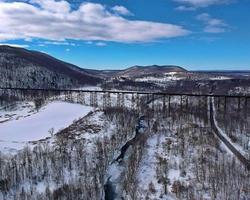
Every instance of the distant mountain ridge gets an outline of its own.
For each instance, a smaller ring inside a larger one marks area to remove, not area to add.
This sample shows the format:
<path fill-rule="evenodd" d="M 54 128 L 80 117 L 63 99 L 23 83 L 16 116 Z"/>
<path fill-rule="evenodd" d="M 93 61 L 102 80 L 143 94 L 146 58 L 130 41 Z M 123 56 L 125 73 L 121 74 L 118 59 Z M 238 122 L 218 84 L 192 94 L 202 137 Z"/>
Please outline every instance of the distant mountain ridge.
<path fill-rule="evenodd" d="M 157 65 L 141 66 L 137 65 L 123 70 L 104 70 L 84 69 L 69 63 L 60 60 L 41 52 L 33 51 L 21 48 L 6 46 L 0 46 L 0 88 L 18 88 L 51 89 L 60 89 L 81 88 L 87 86 L 98 86 L 105 90 L 111 90 L 115 89 L 124 90 L 134 90 L 180 92 L 193 93 L 198 92 L 209 93 L 212 84 L 216 89 L 215 94 L 232 94 L 236 91 L 241 94 L 245 91 L 249 91 L 250 75 L 249 71 L 202 71 L 189 71 L 182 67 L 173 65 Z"/>
<path fill-rule="evenodd" d="M 71 64 L 64 62 L 46 54 L 36 51 L 32 51 L 21 48 L 12 47 L 8 46 L 0 46 L 0 76 L 1 80 L 5 80 L 0 83 L 0 87 L 15 87 L 20 86 L 18 87 L 59 88 L 65 88 L 78 86 L 83 85 L 95 85 L 101 82 L 103 80 L 94 74 L 89 73 L 83 69 Z"/>
<path fill-rule="evenodd" d="M 148 76 L 159 76 L 165 74 L 163 73 L 176 72 L 187 72 L 187 70 L 182 67 L 173 65 L 157 65 L 141 66 L 135 65 L 137 66 L 134 66 L 124 70 L 117 73 L 116 76 L 131 77 L 129 78 Z"/>
<path fill-rule="evenodd" d="M 102 70 L 84 69 L 69 63 L 62 61 L 42 52 L 28 50 L 23 48 L 13 47 L 2 45 L 0 48 L 0 76 L 1 80 L 0 87 L 13 87 L 36 88 L 68 88 L 89 85 L 95 85 L 103 83 L 109 78 L 123 76 L 132 78 L 136 76 L 150 76 L 148 75 L 158 76 L 170 72 L 186 72 L 184 68 L 178 66 L 168 65 L 161 66 L 157 65 L 143 66 L 135 66 L 122 70 Z"/>

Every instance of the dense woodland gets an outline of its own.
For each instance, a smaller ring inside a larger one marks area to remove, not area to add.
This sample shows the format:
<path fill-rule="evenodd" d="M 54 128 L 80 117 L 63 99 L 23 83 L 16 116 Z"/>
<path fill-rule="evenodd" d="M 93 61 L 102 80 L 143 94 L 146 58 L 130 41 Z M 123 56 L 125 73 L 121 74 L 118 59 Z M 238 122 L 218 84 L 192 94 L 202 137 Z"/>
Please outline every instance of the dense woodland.
<path fill-rule="evenodd" d="M 137 142 L 132 145 L 126 153 L 122 162 L 118 164 L 122 170 L 119 186 L 122 190 L 121 196 L 125 199 L 137 200 L 142 199 L 226 199 L 245 200 L 250 198 L 250 172 L 220 141 L 214 134 L 210 125 L 208 107 L 210 99 L 193 97 L 185 98 L 176 97 L 172 98 L 159 98 L 149 102 L 142 97 L 139 103 L 132 108 L 124 107 L 100 108 L 93 113 L 75 122 L 49 139 L 40 141 L 12 156 L 0 154 L 0 199 L 16 199 L 20 200 L 41 199 L 82 199 L 82 200 L 107 198 L 104 188 L 107 181 L 107 170 L 123 145 L 135 135 L 135 129 L 139 116 L 144 115 L 147 126 Z M 249 113 L 240 111 L 249 109 L 250 103 L 246 104 L 241 100 L 239 109 L 234 99 L 227 102 L 226 113 L 223 118 L 222 111 L 226 108 L 215 99 L 216 112 L 220 127 L 230 133 L 229 137 L 237 144 L 241 145 L 249 157 L 249 151 L 247 130 L 249 130 Z M 39 108 L 46 101 L 52 98 L 45 95 L 45 99 L 40 100 L 37 104 Z M 95 124 L 91 119 L 96 116 L 100 117 L 101 124 Z M 150 179 L 147 173 L 150 169 Z M 94 137 L 89 137 L 90 132 Z"/>
<path fill-rule="evenodd" d="M 0 53 L 0 61 L 1 65 L 0 70 L 0 78 L 1 80 L 0 87 L 14 87 L 33 88 L 60 88 L 71 87 L 77 85 L 77 81 L 70 78 L 70 77 L 57 73 L 51 71 L 45 68 L 27 61 L 21 58 L 19 58 L 12 54 L 6 53 Z"/>

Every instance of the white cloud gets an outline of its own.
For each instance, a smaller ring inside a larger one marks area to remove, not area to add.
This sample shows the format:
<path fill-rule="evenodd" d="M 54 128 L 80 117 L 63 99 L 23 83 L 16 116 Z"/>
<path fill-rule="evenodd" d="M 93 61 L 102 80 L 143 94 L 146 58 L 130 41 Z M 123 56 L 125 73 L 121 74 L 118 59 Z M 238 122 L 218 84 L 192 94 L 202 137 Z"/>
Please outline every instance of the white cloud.
<path fill-rule="evenodd" d="M 0 32 L 0 40 L 22 39 L 31 38 L 38 38 L 47 40 L 62 41 L 69 39 L 92 41 L 111 41 L 127 43 L 136 42 L 145 42 L 154 41 L 160 39 L 175 37 L 187 35 L 189 32 L 181 26 L 170 24 L 136 20 L 129 20 L 111 12 L 104 5 L 93 3 L 84 3 L 76 10 L 70 10 L 69 4 L 65 1 L 45 0 L 32 0 L 31 3 L 19 2 L 8 3 L 6 2 L 0 2 L 0 17 L 1 21 Z"/>
<path fill-rule="evenodd" d="M 115 13 L 126 16 L 130 16 L 133 15 L 128 9 L 122 6 L 115 6 L 113 7 L 112 8 L 112 9 Z"/>
<path fill-rule="evenodd" d="M 97 46 L 106 46 L 107 44 L 103 42 L 98 42 L 94 44 Z"/>
<path fill-rule="evenodd" d="M 56 45 L 71 46 L 77 46 L 77 44 L 69 42 L 63 41 L 47 41 L 43 42 L 43 44 L 48 45 Z"/>
<path fill-rule="evenodd" d="M 85 43 L 85 44 L 99 46 L 107 46 L 107 43 L 99 41 L 98 42 L 88 41 L 86 42 Z"/>
<path fill-rule="evenodd" d="M 211 17 L 212 16 L 207 13 L 203 13 L 199 15 L 196 18 L 197 20 L 202 21 L 205 25 L 204 31 L 208 33 L 219 33 L 226 32 L 228 27 L 229 27 L 223 20 Z"/>
<path fill-rule="evenodd" d="M 186 6 L 181 5 L 181 6 L 176 7 L 176 10 L 181 11 L 193 11 L 197 8 Z"/>
<path fill-rule="evenodd" d="M 173 0 L 176 2 L 186 5 L 190 6 L 192 7 L 187 7 L 185 6 L 185 8 L 190 8 L 190 9 L 192 8 L 205 7 L 218 4 L 223 4 L 231 2 L 231 0 Z"/>
<path fill-rule="evenodd" d="M 70 9 L 70 5 L 67 1 L 63 1 L 47 0 L 30 0 L 31 5 L 32 4 L 36 4 L 40 6 L 40 8 L 44 9 L 45 10 L 53 12 L 58 13 L 64 12 L 65 13 L 69 12 L 71 8 Z"/>
<path fill-rule="evenodd" d="M 47 46 L 44 44 L 38 44 L 38 46 L 43 47 Z"/>
<path fill-rule="evenodd" d="M 87 40 L 86 44 L 90 45 L 94 43 L 92 41 L 88 41 Z"/>
<path fill-rule="evenodd" d="M 32 42 L 32 39 L 30 38 L 25 38 L 24 40 L 27 42 Z"/>
<path fill-rule="evenodd" d="M 0 46 L 4 46 L 2 45 L 8 46 L 22 48 L 27 48 L 30 46 L 28 45 L 15 44 L 7 43 L 0 43 Z"/>

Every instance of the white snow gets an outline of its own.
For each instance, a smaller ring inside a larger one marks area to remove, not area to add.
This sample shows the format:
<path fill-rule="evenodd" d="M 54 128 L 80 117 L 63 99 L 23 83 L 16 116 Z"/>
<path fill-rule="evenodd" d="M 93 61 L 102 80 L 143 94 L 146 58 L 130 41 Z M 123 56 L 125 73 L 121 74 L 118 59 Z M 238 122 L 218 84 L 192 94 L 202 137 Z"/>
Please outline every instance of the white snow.
<path fill-rule="evenodd" d="M 111 137 L 111 136 L 113 133 L 112 129 L 113 130 L 115 129 L 115 125 L 112 123 L 108 123 L 107 125 L 107 122 L 103 115 L 104 115 L 102 111 L 96 111 L 98 112 L 94 112 L 90 117 L 89 115 L 86 119 L 88 123 L 94 126 L 100 126 L 101 128 L 101 130 L 96 133 L 94 133 L 90 130 L 88 130 L 85 132 L 81 131 L 81 135 L 80 137 L 85 139 L 86 141 L 86 147 L 87 147 L 89 152 L 93 152 L 94 151 L 93 146 L 94 142 L 99 139 L 102 138 L 107 137 Z"/>
<path fill-rule="evenodd" d="M 170 139 L 174 142 L 174 137 L 168 137 L 168 134 L 173 134 L 170 132 L 166 134 L 161 134 L 155 135 L 151 137 L 147 140 L 147 150 L 143 157 L 142 161 L 138 170 L 137 178 L 139 186 L 139 192 L 141 197 L 144 197 L 147 193 L 151 199 L 176 199 L 175 194 L 171 193 L 172 186 L 175 181 L 180 181 L 183 183 L 188 183 L 192 176 L 190 169 L 186 169 L 187 175 L 185 176 L 181 176 L 181 171 L 179 167 L 181 163 L 182 159 L 180 155 L 172 155 L 166 152 L 166 138 Z M 168 166 L 168 170 L 166 174 L 160 172 L 166 180 L 168 178 L 169 182 L 167 187 L 168 189 L 168 195 L 164 194 L 164 187 L 162 182 L 160 184 L 157 170 L 159 170 L 159 157 L 167 160 Z M 155 193 L 149 193 L 149 184 L 153 184 L 156 191 Z"/>
<path fill-rule="evenodd" d="M 220 128 L 216 119 L 216 111 L 214 103 L 214 98 L 212 98 L 213 108 L 214 111 L 213 116 L 215 124 L 216 127 L 222 136 L 233 146 L 242 154 L 244 155 L 245 153 L 244 149 L 239 144 L 233 143 L 229 137 L 228 137 L 226 133 L 225 134 L 221 128 Z M 232 154 L 231 150 L 227 148 L 227 147 L 225 144 L 224 146 L 228 151 L 229 152 Z"/>
<path fill-rule="evenodd" d="M 75 120 L 88 114 L 92 109 L 91 107 L 82 105 L 63 102 L 53 102 L 48 104 L 42 108 L 39 112 L 24 118 L 17 120 L 8 121 L 0 124 L 0 150 L 6 150 L 6 148 L 10 148 L 19 149 L 23 147 L 28 141 L 36 141 L 51 136 L 48 130 L 54 129 L 53 133 L 59 132 L 57 131 L 68 126 Z"/>
<path fill-rule="evenodd" d="M 170 169 L 168 173 L 169 173 L 168 176 L 168 177 L 170 180 L 170 181 L 172 185 L 175 180 L 179 180 L 180 178 L 180 170 L 178 169 Z"/>
<path fill-rule="evenodd" d="M 229 94 L 246 94 L 244 95 L 250 94 L 250 86 L 239 86 L 241 87 L 236 87 L 232 88 L 229 92 Z"/>
<path fill-rule="evenodd" d="M 213 77 L 209 79 L 211 80 L 227 80 L 232 79 L 230 77 L 222 76 L 216 76 L 218 77 Z"/>
<path fill-rule="evenodd" d="M 156 159 L 157 145 L 157 136 L 153 136 L 155 137 L 150 138 L 147 142 L 148 147 L 147 150 L 148 151 L 146 156 L 144 157 L 147 158 L 143 160 L 143 165 L 141 165 L 140 173 L 138 177 L 140 182 L 144 182 L 146 184 L 141 185 L 146 191 L 148 188 L 148 186 L 151 181 L 154 180 L 154 179 L 156 175 L 154 174 L 155 172 L 155 163 L 157 162 Z M 165 138 L 161 137 L 161 141 L 162 140 Z"/>
<path fill-rule="evenodd" d="M 98 86 L 84 86 L 86 87 L 73 88 L 76 90 L 87 90 L 92 91 L 93 90 L 98 91 L 102 91 L 102 88 Z"/>
<path fill-rule="evenodd" d="M 108 170 L 108 174 L 110 178 L 111 176 L 111 180 L 113 184 L 116 183 L 114 184 L 119 184 L 120 180 L 121 180 L 121 176 L 124 169 L 124 166 L 120 165 L 116 163 L 112 163 L 114 164 L 111 164 Z"/>
<path fill-rule="evenodd" d="M 7 109 L 1 108 L 0 109 L 0 123 L 2 123 L 11 120 L 17 120 L 21 118 L 29 116 L 34 113 L 36 112 L 34 102 L 20 102 L 16 105 L 9 105 Z"/>
<path fill-rule="evenodd" d="M 146 81 L 153 82 L 164 82 L 173 81 L 185 79 L 183 77 L 179 77 L 172 75 L 168 76 L 162 77 L 155 77 L 151 76 L 140 78 L 136 78 L 136 81 L 143 81 L 148 82 Z"/>
<path fill-rule="evenodd" d="M 157 157 L 158 156 L 166 157 L 162 144 L 163 144 L 165 140 L 165 136 L 163 135 L 155 135 L 147 140 L 147 151 L 145 155 L 144 156 L 139 168 L 137 177 L 138 179 L 140 191 L 141 196 L 143 196 L 149 191 L 149 187 L 150 183 L 152 183 L 156 189 L 156 193 L 154 194 L 149 194 L 152 200 L 153 199 L 159 199 L 160 195 L 161 195 L 163 190 L 163 186 L 158 182 L 156 168 L 158 162 Z M 165 196 L 166 199 L 173 199 L 169 196 Z"/>
<path fill-rule="evenodd" d="M 177 72 L 169 72 L 165 73 L 165 75 L 175 75 L 179 73 Z"/>

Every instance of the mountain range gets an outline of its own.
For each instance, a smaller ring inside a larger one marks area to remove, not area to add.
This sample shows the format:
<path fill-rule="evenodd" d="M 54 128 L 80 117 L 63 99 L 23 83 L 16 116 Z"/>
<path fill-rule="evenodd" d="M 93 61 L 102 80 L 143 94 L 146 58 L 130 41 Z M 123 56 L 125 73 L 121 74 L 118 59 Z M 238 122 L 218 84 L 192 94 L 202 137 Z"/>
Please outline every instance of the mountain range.
<path fill-rule="evenodd" d="M 23 48 L 5 46 L 0 46 L 0 77 L 2 81 L 0 84 L 1 87 L 23 87 L 30 88 L 28 87 L 43 88 L 64 88 L 81 86 L 86 85 L 96 85 L 112 77 L 122 77 L 120 76 L 130 77 L 148 75 L 155 75 L 167 72 L 180 71 L 186 71 L 182 68 L 177 66 L 159 66 L 155 65 L 151 66 L 136 66 L 123 70 L 100 70 L 84 69 L 72 64 L 62 61 L 42 52 L 28 50 Z"/>
<path fill-rule="evenodd" d="M 131 85 L 131 81 L 139 83 L 164 81 L 168 83 L 172 81 L 196 80 L 228 80 L 235 78 L 248 79 L 250 75 L 249 71 L 235 73 L 232 71 L 221 72 L 223 71 L 189 71 L 182 67 L 171 65 L 162 65 L 138 66 L 138 65 L 122 70 L 101 70 L 85 69 L 69 63 L 62 61 L 42 52 L 27 50 L 27 49 L 2 45 L 0 48 L 0 79 L 2 80 L 0 83 L 0 87 L 11 87 L 34 88 L 55 88 L 59 89 L 101 85 L 108 83 L 113 83 L 113 81 L 120 81 L 129 80 Z"/>

